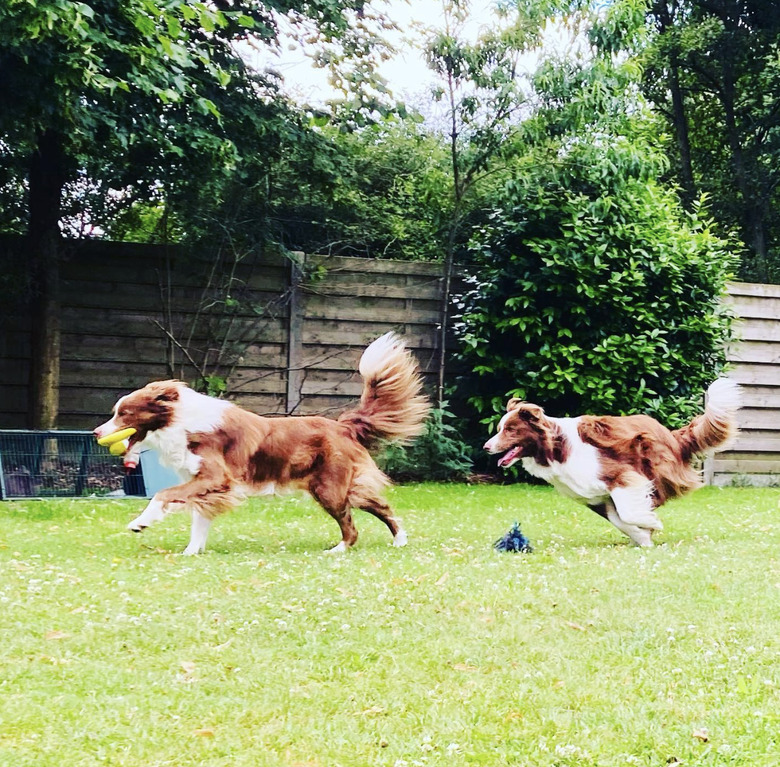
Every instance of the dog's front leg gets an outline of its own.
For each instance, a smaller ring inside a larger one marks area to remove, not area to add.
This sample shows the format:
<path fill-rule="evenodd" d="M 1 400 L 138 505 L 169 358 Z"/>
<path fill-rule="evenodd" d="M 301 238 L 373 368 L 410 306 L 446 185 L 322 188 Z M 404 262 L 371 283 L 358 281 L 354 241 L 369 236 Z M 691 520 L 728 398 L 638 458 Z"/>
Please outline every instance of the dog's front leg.
<path fill-rule="evenodd" d="M 141 515 L 130 523 L 129 529 L 138 532 L 170 513 L 186 509 L 191 510 L 193 516 L 190 541 L 184 553 L 190 555 L 199 553 L 204 550 L 211 520 L 216 515 L 229 509 L 243 499 L 243 494 L 236 491 L 222 463 L 218 459 L 203 462 L 200 472 L 190 480 L 179 485 L 162 490 L 155 495 Z"/>
<path fill-rule="evenodd" d="M 183 552 L 184 555 L 196 555 L 204 551 L 210 526 L 212 520 L 201 515 L 198 511 L 193 509 L 190 541 Z"/>
<path fill-rule="evenodd" d="M 176 508 L 170 508 L 172 504 L 164 502 L 160 497 L 160 493 L 156 493 L 150 501 L 148 505 L 140 515 L 128 524 L 128 529 L 134 532 L 141 532 L 155 522 L 159 521 Z"/>

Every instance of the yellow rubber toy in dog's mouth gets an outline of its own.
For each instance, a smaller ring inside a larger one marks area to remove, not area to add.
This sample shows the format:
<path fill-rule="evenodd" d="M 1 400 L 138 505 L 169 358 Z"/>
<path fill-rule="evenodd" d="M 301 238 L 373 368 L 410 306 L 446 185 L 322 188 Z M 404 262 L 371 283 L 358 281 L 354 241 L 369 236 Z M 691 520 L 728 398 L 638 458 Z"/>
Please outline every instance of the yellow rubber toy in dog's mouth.
<path fill-rule="evenodd" d="M 127 450 L 128 446 L 125 440 L 134 435 L 138 431 L 132 427 L 117 431 L 113 433 L 100 438 L 97 441 L 99 445 L 109 447 L 109 451 L 112 455 L 119 456 L 124 454 Z"/>

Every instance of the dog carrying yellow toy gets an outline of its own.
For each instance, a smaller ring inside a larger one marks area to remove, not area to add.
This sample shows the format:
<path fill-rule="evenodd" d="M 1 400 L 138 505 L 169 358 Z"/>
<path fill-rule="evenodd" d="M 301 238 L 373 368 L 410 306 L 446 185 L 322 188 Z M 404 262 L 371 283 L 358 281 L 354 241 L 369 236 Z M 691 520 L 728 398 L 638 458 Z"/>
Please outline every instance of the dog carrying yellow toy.
<path fill-rule="evenodd" d="M 97 441 L 100 446 L 109 446 L 111 449 L 115 444 L 119 444 L 136 433 L 136 429 L 131 427 L 117 431 L 113 433 L 100 438 Z M 113 449 L 110 450 L 113 454 Z"/>
<path fill-rule="evenodd" d="M 123 440 L 124 441 L 115 442 L 109 446 L 109 451 L 111 455 L 118 456 L 124 455 L 128 447 L 127 443 Z"/>

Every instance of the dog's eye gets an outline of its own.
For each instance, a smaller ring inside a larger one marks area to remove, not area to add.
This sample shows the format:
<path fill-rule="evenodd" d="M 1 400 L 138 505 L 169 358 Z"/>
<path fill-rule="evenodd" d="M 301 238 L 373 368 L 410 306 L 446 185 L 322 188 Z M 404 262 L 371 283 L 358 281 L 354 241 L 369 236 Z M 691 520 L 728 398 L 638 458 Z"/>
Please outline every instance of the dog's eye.
<path fill-rule="evenodd" d="M 120 417 L 125 417 L 131 415 L 131 411 L 127 409 L 121 409 L 118 413 L 119 418 Z"/>

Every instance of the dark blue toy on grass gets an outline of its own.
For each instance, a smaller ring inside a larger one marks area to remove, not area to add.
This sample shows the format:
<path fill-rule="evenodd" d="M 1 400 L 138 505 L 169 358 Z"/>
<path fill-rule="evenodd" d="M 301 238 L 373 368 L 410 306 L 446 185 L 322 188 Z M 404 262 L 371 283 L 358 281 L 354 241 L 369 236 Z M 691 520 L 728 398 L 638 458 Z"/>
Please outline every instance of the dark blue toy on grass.
<path fill-rule="evenodd" d="M 532 553 L 533 548 L 527 537 L 522 533 L 518 522 L 515 522 L 510 531 L 494 543 L 494 547 L 497 551 L 508 552 Z"/>

